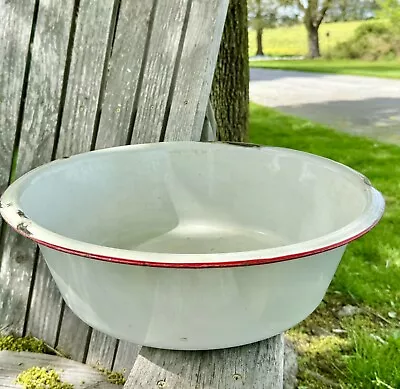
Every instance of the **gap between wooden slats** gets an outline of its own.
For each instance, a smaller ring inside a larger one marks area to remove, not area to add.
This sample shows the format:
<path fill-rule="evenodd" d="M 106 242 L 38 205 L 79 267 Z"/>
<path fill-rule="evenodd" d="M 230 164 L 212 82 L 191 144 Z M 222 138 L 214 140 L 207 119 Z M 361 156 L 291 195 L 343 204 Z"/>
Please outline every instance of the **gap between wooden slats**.
<path fill-rule="evenodd" d="M 1 1 L 0 6 L 0 59 L 0 126 L 2 133 L 0 139 L 0 193 L 5 189 L 15 174 L 15 162 L 18 151 L 27 91 L 27 84 L 31 67 L 31 45 L 35 31 L 37 18 L 38 1 L 23 0 L 18 2 L 9 2 Z M 33 267 L 33 261 L 28 261 L 23 246 L 23 240 L 0 220 L 0 285 L 0 331 L 7 333 L 14 333 L 22 335 Z"/>
<path fill-rule="evenodd" d="M 136 114 L 138 98 L 146 60 L 156 6 L 157 1 L 144 1 L 139 8 L 136 2 L 131 0 L 122 0 L 114 43 L 109 64 L 109 72 L 102 109 L 96 143 L 96 149 L 108 147 L 125 145 L 128 139 L 132 120 Z"/>
<path fill-rule="evenodd" d="M 146 66 L 143 76 L 143 80 L 140 93 L 136 118 L 133 129 L 131 143 L 141 143 L 158 142 L 160 138 L 170 88 L 173 77 L 176 59 L 177 59 L 180 38 L 183 32 L 184 23 L 189 4 L 189 0 L 164 1 L 158 2 L 154 23 L 154 27 L 152 32 Z"/>
<path fill-rule="evenodd" d="M 118 4 L 117 0 L 90 1 L 81 1 L 78 15 L 67 90 L 56 156 L 58 158 L 90 150 L 95 143 L 96 127 L 100 118 L 99 113 L 108 65 L 108 57 L 111 51 L 111 45 L 117 16 Z M 85 361 L 89 350 L 89 345 L 92 329 L 75 316 L 69 308 L 64 306 L 59 334 L 57 341 L 57 347 L 76 361 Z"/>

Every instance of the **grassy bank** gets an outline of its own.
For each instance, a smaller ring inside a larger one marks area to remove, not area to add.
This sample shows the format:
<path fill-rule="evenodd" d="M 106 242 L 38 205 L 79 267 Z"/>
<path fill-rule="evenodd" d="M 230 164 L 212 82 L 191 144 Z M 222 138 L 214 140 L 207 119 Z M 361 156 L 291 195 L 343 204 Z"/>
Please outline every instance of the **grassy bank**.
<path fill-rule="evenodd" d="M 291 27 L 282 27 L 271 29 L 264 29 L 263 42 L 264 51 L 266 55 L 281 56 L 301 56 L 307 54 L 307 35 L 306 30 L 303 24 L 299 24 Z M 324 23 L 320 26 L 320 40 L 321 50 L 323 54 L 327 54 L 337 43 L 348 40 L 353 34 L 356 28 L 362 23 L 369 23 L 371 22 L 352 21 L 350 22 Z M 256 54 L 256 36 L 255 31 L 249 30 L 249 55 L 252 56 Z M 329 31 L 329 37 L 326 35 Z"/>
<path fill-rule="evenodd" d="M 252 67 L 301 71 L 324 73 L 343 74 L 378 77 L 387 78 L 400 79 L 400 61 L 386 61 L 372 62 L 356 60 L 327 60 L 319 59 L 317 60 L 290 60 L 268 61 L 253 61 L 250 63 Z"/>
<path fill-rule="evenodd" d="M 400 224 L 400 197 L 398 193 L 400 178 L 400 148 L 364 138 L 336 132 L 326 127 L 252 104 L 251 113 L 250 140 L 255 143 L 293 148 L 324 156 L 348 165 L 365 174 L 384 195 L 387 203 L 385 215 L 379 225 L 366 236 L 350 244 L 323 303 L 307 320 L 291 330 L 290 334 L 300 353 L 300 388 L 317 389 L 334 387 L 354 389 L 377 388 L 400 389 L 400 235 L 398 231 Z M 339 312 L 347 305 L 353 306 L 354 314 L 342 317 Z"/>

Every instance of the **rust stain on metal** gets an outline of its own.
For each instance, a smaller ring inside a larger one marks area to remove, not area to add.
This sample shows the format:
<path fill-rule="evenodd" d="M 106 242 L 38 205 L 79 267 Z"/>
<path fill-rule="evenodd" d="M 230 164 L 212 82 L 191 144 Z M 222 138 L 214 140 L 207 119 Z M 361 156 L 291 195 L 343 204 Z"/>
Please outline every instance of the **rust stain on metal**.
<path fill-rule="evenodd" d="M 29 219 L 22 210 L 19 209 L 17 212 L 18 215 L 23 218 L 28 219 Z"/>
<path fill-rule="evenodd" d="M 370 181 L 366 176 L 362 176 L 363 181 L 366 185 L 371 186 L 372 186 L 371 182 Z"/>
<path fill-rule="evenodd" d="M 17 226 L 17 230 L 24 234 L 28 236 L 31 236 L 32 234 L 28 229 L 28 225 L 25 223 L 19 223 Z"/>
<path fill-rule="evenodd" d="M 261 148 L 264 146 L 260 145 L 251 143 L 237 142 L 232 142 L 226 141 L 228 142 L 223 142 L 225 143 L 237 146 L 247 147 L 252 148 Z"/>

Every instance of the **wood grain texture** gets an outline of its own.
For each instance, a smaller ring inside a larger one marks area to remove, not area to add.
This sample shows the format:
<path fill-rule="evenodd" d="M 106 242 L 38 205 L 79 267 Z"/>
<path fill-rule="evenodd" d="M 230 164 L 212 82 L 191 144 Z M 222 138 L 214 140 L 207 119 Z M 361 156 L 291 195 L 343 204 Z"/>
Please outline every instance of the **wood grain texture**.
<path fill-rule="evenodd" d="M 95 147 L 96 149 L 115 146 L 126 145 L 135 102 L 135 94 L 140 81 L 142 63 L 145 59 L 146 36 L 148 35 L 150 20 L 154 5 L 154 1 L 143 2 L 139 8 L 136 3 L 129 0 L 123 0 L 121 3 L 114 41 L 108 67 L 108 75 Z M 93 329 L 90 341 L 86 362 L 93 365 L 98 364 L 107 368 L 112 368 L 117 340 Z M 116 355 L 117 367 L 120 370 L 126 369 L 130 370 L 134 362 L 132 355 L 136 358 L 138 346 L 126 342 Z M 122 350 L 125 355 L 120 355 Z"/>
<path fill-rule="evenodd" d="M 142 348 L 124 388 L 144 388 L 160 387 L 180 389 L 233 389 L 237 388 L 256 389 L 283 389 L 283 361 L 284 349 L 283 336 L 279 335 L 267 340 L 246 346 L 219 350 L 203 351 L 177 351 Z"/>
<path fill-rule="evenodd" d="M 190 140 L 196 140 L 200 139 L 207 103 L 211 89 L 212 81 L 229 1 L 225 0 L 193 0 L 182 55 L 179 66 L 165 137 L 165 141 Z"/>
<path fill-rule="evenodd" d="M 114 355 L 117 343 L 116 339 L 106 335 L 94 329 L 91 336 L 86 362 L 87 364 L 93 366 L 100 366 L 108 369 L 112 369 L 113 363 Z"/>
<path fill-rule="evenodd" d="M 140 80 L 142 63 L 144 59 L 146 42 L 154 0 L 141 2 L 139 7 L 135 1 L 127 0 L 122 0 L 115 38 L 109 65 L 109 71 L 96 143 L 96 148 L 103 148 L 108 147 L 126 145 L 134 108 L 135 96 Z"/>
<path fill-rule="evenodd" d="M 0 194 L 4 191 L 8 184 L 11 174 L 15 140 L 20 130 L 19 125 L 20 112 L 26 72 L 28 68 L 28 57 L 35 5 L 35 0 L 23 0 L 16 2 L 1 0 L 0 5 L 0 127 L 1 134 L 0 139 Z M 17 248 L 24 241 L 4 225 L 0 216 L 0 249 L 2 249 L 0 256 L 0 327 L 4 333 L 14 332 L 21 335 L 23 330 L 27 299 L 29 290 L 29 284 L 32 272 L 32 264 L 25 261 L 24 251 Z"/>
<path fill-rule="evenodd" d="M 107 72 L 107 64 L 116 14 L 116 0 L 81 0 L 78 14 L 67 89 L 56 156 L 58 158 L 84 152 L 90 150 L 96 132 L 95 127 L 104 81 L 104 72 Z M 65 307 L 57 345 L 58 348 L 77 361 L 85 361 L 87 340 L 90 334 L 90 328 L 76 317 L 69 308 Z"/>
<path fill-rule="evenodd" d="M 151 37 L 146 66 L 143 77 L 143 81 L 140 93 L 139 102 L 131 143 L 143 143 L 158 142 L 162 131 L 174 70 L 178 52 L 179 44 L 183 31 L 183 27 L 188 4 L 188 0 L 179 0 L 171 1 L 159 0 L 154 21 L 154 26 Z"/>
<path fill-rule="evenodd" d="M 36 27 L 31 52 L 30 72 L 28 81 L 15 176 L 19 177 L 30 170 L 51 160 L 57 123 L 58 113 L 61 102 L 61 93 L 66 62 L 68 41 L 73 10 L 73 0 L 68 0 L 61 3 L 56 0 L 42 0 L 39 6 Z M 37 248 L 32 241 L 15 236 L 14 232 L 7 230 L 5 238 L 5 253 L 9 252 L 7 264 L 10 273 L 11 287 L 15 292 L 20 291 L 19 299 L 11 299 L 18 302 L 18 306 L 12 309 L 18 314 L 21 324 L 13 329 L 20 334 L 28 302 L 28 296 L 34 270 L 33 266 Z M 39 312 L 32 310 L 36 320 L 29 323 L 35 328 L 35 335 L 43 337 L 50 344 L 54 343 L 54 336 L 58 323 L 58 317 L 61 305 L 58 292 L 53 285 L 46 268 L 41 265 L 33 291 L 35 303 L 39 293 L 40 297 Z M 45 306 L 51 312 L 50 316 L 41 316 Z M 55 301 L 54 295 L 58 296 Z"/>
<path fill-rule="evenodd" d="M 22 387 L 14 382 L 19 373 L 34 366 L 47 368 L 48 367 L 52 368 L 59 374 L 62 381 L 72 384 L 75 389 L 87 389 L 92 388 L 103 389 L 117 389 L 123 386 L 108 383 L 104 375 L 95 369 L 81 363 L 51 355 L 40 354 L 25 352 L 0 351 L 0 388 L 20 389 Z"/>
<path fill-rule="evenodd" d="M 103 80 L 103 73 L 107 58 L 109 43 L 115 5 L 113 0 L 88 0 L 81 1 L 77 20 L 74 44 L 72 54 L 71 64 L 59 139 L 56 156 L 58 158 L 84 152 L 90 149 L 95 129 L 95 124 Z"/>
<path fill-rule="evenodd" d="M 14 1 L 0 0 L 0 102 L 0 194 L 4 191 L 8 183 L 11 170 L 14 142 L 16 134 L 18 118 L 29 46 L 35 0 L 26 0 Z"/>
<path fill-rule="evenodd" d="M 86 348 L 88 341 L 90 338 L 90 327 L 74 315 L 70 308 L 66 304 L 61 319 L 61 324 L 59 336 L 57 340 L 56 347 L 61 353 L 76 361 L 85 361 Z"/>
<path fill-rule="evenodd" d="M 26 334 L 31 334 L 44 341 L 51 346 L 54 347 L 56 343 L 57 333 L 60 317 L 60 313 L 62 302 L 62 297 L 50 273 L 42 255 L 40 255 L 38 261 L 33 289 L 32 298 L 30 306 L 29 315 L 27 319 Z"/>
<path fill-rule="evenodd" d="M 5 230 L 5 240 L 2 252 L 0 275 L 0 324 L 1 332 L 6 334 L 13 333 L 20 336 L 23 334 L 25 320 L 30 286 L 33 269 L 33 261 L 31 257 L 27 256 L 25 238 L 7 227 Z"/>
<path fill-rule="evenodd" d="M 122 371 L 127 379 L 132 368 L 141 349 L 141 346 L 129 342 L 123 341 L 119 341 L 118 347 L 113 367 L 113 371 Z"/>

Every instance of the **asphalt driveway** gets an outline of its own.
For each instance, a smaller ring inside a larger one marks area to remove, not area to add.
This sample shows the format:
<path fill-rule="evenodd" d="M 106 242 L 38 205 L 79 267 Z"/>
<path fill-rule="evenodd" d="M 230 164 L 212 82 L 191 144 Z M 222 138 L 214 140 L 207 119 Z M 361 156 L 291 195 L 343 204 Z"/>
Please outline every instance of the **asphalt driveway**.
<path fill-rule="evenodd" d="M 372 137 L 384 141 L 400 145 L 400 80 L 396 80 L 366 77 L 313 73 L 252 68 L 250 72 L 250 100 L 259 104 L 274 108 L 286 113 L 295 115 L 328 125 L 339 130 Z"/>

